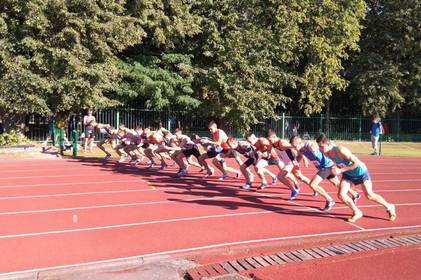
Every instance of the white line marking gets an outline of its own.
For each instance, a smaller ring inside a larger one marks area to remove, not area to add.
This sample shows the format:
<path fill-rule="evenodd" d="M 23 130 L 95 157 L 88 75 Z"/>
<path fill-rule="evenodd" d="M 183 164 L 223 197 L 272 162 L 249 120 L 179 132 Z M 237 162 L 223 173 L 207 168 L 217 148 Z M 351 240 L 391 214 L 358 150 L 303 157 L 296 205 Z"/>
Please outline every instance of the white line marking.
<path fill-rule="evenodd" d="M 0 180 L 21 179 L 27 179 L 46 178 L 58 178 L 77 177 L 88 177 L 105 176 L 109 176 L 108 172 L 106 171 L 101 171 L 103 172 L 93 173 L 79 174 L 75 174 L 55 175 L 50 175 L 34 176 L 30 176 L 10 177 L 0 177 Z M 134 175 L 138 176 L 141 174 L 129 174 L 133 176 Z M 115 176 L 115 174 L 111 174 L 114 176 Z M 141 170 L 139 169 L 138 169 L 139 171 Z"/>
<path fill-rule="evenodd" d="M 72 268 L 80 266 L 95 265 L 104 264 L 121 261 L 127 261 L 139 258 L 147 258 L 161 256 L 178 254 L 192 252 L 201 250 L 212 249 L 230 246 L 234 246 L 257 243 L 287 240 L 309 238 L 322 237 L 348 234 L 352 234 L 364 232 L 368 232 L 389 231 L 393 230 L 416 229 L 421 228 L 421 225 L 414 225 L 410 226 L 391 227 L 367 229 L 362 231 L 360 230 L 342 231 L 330 232 L 302 235 L 284 236 L 262 239 L 258 239 L 241 241 L 222 243 L 203 246 L 172 250 L 158 252 L 140 255 L 97 261 L 66 265 L 48 267 L 28 270 L 6 273 L 0 274 L 2 276 L 11 276 L 19 274 L 28 273 L 40 272 L 59 269 Z"/>
<path fill-rule="evenodd" d="M 60 170 L 82 170 L 90 172 L 101 172 L 101 173 L 73 174 L 48 175 L 36 176 L 16 176 L 10 177 L 4 176 L 0 177 L 0 180 L 19 179 L 25 179 L 48 178 L 61 178 L 78 176 L 78 177 L 82 176 L 84 177 L 88 176 L 100 175 L 104 175 L 104 173 L 115 172 L 115 170 L 109 170 L 100 168 L 102 167 L 97 168 L 89 167 L 82 167 L 80 168 L 53 169 L 47 169 L 29 170 L 31 171 L 47 172 L 51 173 Z M 400 176 L 409 175 L 421 175 L 420 172 L 396 172 L 384 173 L 370 172 L 370 175 L 402 175 Z M 140 168 L 126 167 L 119 168 L 119 169 L 127 171 L 132 171 L 136 172 L 136 175 L 141 175 L 143 169 Z M 310 177 L 314 175 L 314 172 L 311 173 L 303 172 L 303 175 Z M 18 172 L 27 172 L 28 170 L 19 170 Z M 12 170 L 5 171 L 11 173 L 16 172 Z M 116 172 L 118 173 L 118 168 Z"/>
<path fill-rule="evenodd" d="M 139 189 L 117 190 L 104 191 L 86 192 L 64 193 L 50 194 L 46 194 L 22 196 L 9 196 L 1 197 L 0 195 L 0 200 L 5 200 L 26 199 L 39 198 L 60 197 L 75 196 L 94 195 L 111 194 L 144 192 L 159 191 L 173 190 L 177 189 L 181 189 L 183 188 L 169 187 L 163 187 L 157 188 L 154 186 L 149 186 L 152 188 L 144 189 Z M 417 192 L 421 191 L 421 189 L 385 189 L 383 190 L 375 190 L 376 194 L 378 192 Z M 218 188 L 220 190 L 224 188 L 231 190 L 236 189 L 235 187 L 231 188 L 224 187 Z M 312 195 L 312 193 L 303 192 L 299 195 Z M 337 194 L 337 192 L 327 192 L 330 194 Z M 202 189 L 199 186 L 198 189 Z"/>
<path fill-rule="evenodd" d="M 278 197 L 280 198 L 285 196 L 285 194 L 276 193 L 256 193 L 252 194 L 246 192 L 242 195 L 224 196 L 220 196 L 219 193 L 215 193 L 215 197 L 210 197 L 212 198 L 205 197 L 175 201 L 162 200 L 156 201 L 113 204 L 96 205 L 76 207 L 33 210 L 18 211 L 4 212 L 0 212 L 0 216 L 11 215 L 28 214 L 41 213 L 56 212 L 91 209 L 109 208 L 126 207 L 147 205 L 164 204 L 180 202 L 189 202 L 205 200 L 210 200 L 230 198 L 262 197 Z M 164 187 L 158 189 L 153 187 L 149 189 L 113 191 L 78 193 L 51 195 L 26 196 L 22 197 L 18 196 L 14 197 L 0 197 L 0 200 L 17 199 L 25 198 L 24 199 L 38 198 L 53 197 L 72 196 L 99 194 L 121 193 L 130 192 L 153 192 L 179 189 L 174 187 Z M 412 191 L 416 192 L 421 191 L 421 189 L 407 189 L 403 190 L 376 190 L 376 192 L 412 192 Z M 310 195 L 313 193 L 299 193 L 302 195 Z M 335 194 L 338 192 L 327 192 L 330 194 Z M 301 206 L 308 207 L 301 204 L 293 203 Z M 292 203 L 290 200 L 286 199 L 285 201 Z M 256 203 L 257 205 L 266 203 Z M 313 208 L 309 207 L 309 208 L 314 210 Z"/>
<path fill-rule="evenodd" d="M 142 179 L 138 179 L 136 180 L 125 180 L 101 181 L 79 182 L 57 183 L 38 184 L 16 185 L 7 185 L 1 186 L 0 184 L 0 189 L 13 188 L 24 188 L 48 186 L 56 186 L 77 185 L 83 185 L 96 184 L 100 183 L 103 184 L 112 183 L 133 182 L 146 182 L 146 181 Z M 374 184 L 376 182 L 421 182 L 421 179 L 407 179 L 402 180 L 373 180 Z M 199 179 L 199 176 L 194 178 Z M 79 175 L 73 175 L 73 177 L 74 177 Z M 105 173 L 101 173 L 102 176 Z M 216 178 L 214 182 L 217 182 Z"/>
<path fill-rule="evenodd" d="M 307 207 L 303 208 L 293 209 L 286 209 L 274 211 L 258 211 L 226 214 L 212 215 L 191 217 L 160 220 L 133 223 L 123 224 L 116 224 L 114 225 L 75 229 L 61 230 L 50 231 L 19 234 L 7 235 L 0 235 L 0 239 L 16 238 L 21 237 L 43 236 L 46 235 L 60 234 L 91 231 L 106 230 L 110 229 L 130 227 L 134 227 L 153 224 L 172 223 L 179 222 L 221 218 L 230 217 L 271 214 L 280 213 L 291 211 L 297 212 L 298 211 L 303 211 L 307 210 Z M 404 203 L 400 204 L 395 204 L 395 206 L 417 206 L 421 205 L 421 203 Z M 358 208 L 367 208 L 384 207 L 380 205 L 363 205 Z M 349 207 L 345 206 L 346 207 L 337 207 L 333 209 L 346 209 Z"/>
<path fill-rule="evenodd" d="M 357 224 L 346 221 L 344 222 L 347 223 L 347 224 L 355 227 L 361 230 L 365 230 L 366 229 L 362 227 L 357 225 Z"/>
<path fill-rule="evenodd" d="M 319 213 L 323 213 L 326 216 L 334 218 L 337 217 L 327 212 L 320 209 L 314 208 L 298 203 L 294 200 L 294 201 L 289 200 L 289 202 L 297 206 L 304 207 L 305 209 Z M 352 223 L 348 223 L 347 221 L 348 224 L 361 230 L 363 230 L 365 229 Z"/>
<path fill-rule="evenodd" d="M 78 207 L 64 208 L 47 209 L 37 210 L 19 211 L 9 212 L 0 212 L 0 216 L 12 215 L 27 214 L 42 213 L 57 212 L 61 212 L 79 210 L 93 209 L 110 208 L 126 207 L 135 206 L 151 205 L 160 204 L 168 204 L 184 202 L 190 202 L 207 200 L 214 200 L 230 198 L 238 198 L 266 196 L 265 194 L 253 196 L 249 195 L 225 196 L 221 196 L 216 194 L 214 197 L 205 197 L 190 199 L 181 200 L 173 201 L 165 200 L 146 202 L 140 202 L 120 204 L 114 204 L 98 205 Z M 265 204 L 263 203 L 255 203 L 258 204 Z M 151 188 L 149 191 L 153 191 Z"/>
<path fill-rule="evenodd" d="M 97 184 L 122 183 L 133 182 L 144 183 L 147 181 L 140 179 L 135 179 L 131 180 L 120 180 L 100 181 L 79 182 L 55 183 L 38 184 L 18 185 L 8 185 L 0 186 L 0 189 L 17 188 L 24 188 L 28 187 L 28 188 L 32 187 L 53 186 L 63 186 L 84 185 Z M 78 175 L 74 175 L 72 176 L 76 176 Z"/>
<path fill-rule="evenodd" d="M 94 166 L 79 166 L 79 167 L 55 168 L 48 167 L 48 168 L 29 169 L 16 169 L 2 170 L 2 173 L 15 173 L 34 172 L 47 172 L 53 173 L 59 171 L 73 171 L 78 170 L 82 171 L 82 170 L 86 171 L 87 169 L 91 170 L 92 169 L 96 170 L 97 168 L 92 167 Z M 103 167 L 98 166 L 98 167 L 103 168 Z"/>
<path fill-rule="evenodd" d="M 121 190 L 105 191 L 87 192 L 65 193 L 56 194 L 42 195 L 17 196 L 4 197 L 0 197 L 0 200 L 7 200 L 24 199 L 43 198 L 56 197 L 77 196 L 104 194 L 115 194 L 126 193 L 147 192 L 159 190 L 165 190 L 178 189 L 174 187 L 168 187 L 157 189 L 153 187 L 151 187 L 155 189 L 139 189 Z"/>

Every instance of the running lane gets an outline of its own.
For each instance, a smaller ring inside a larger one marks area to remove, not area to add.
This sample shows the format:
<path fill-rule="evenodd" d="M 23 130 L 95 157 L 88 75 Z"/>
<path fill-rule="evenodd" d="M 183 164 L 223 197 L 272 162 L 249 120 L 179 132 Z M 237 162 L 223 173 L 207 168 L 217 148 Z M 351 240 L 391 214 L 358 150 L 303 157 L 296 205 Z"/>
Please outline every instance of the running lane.
<path fill-rule="evenodd" d="M 394 223 L 387 222 L 387 215 L 384 209 L 363 198 L 358 202 L 366 216 L 354 225 L 344 222 L 351 212 L 339 201 L 328 215 L 318 210 L 325 203 L 320 197 L 314 198 L 307 187 L 302 187 L 303 193 L 293 202 L 288 201 L 289 192 L 279 184 L 259 193 L 254 191 L 246 192 L 239 189 L 242 182 L 232 179 L 221 182 L 215 177 L 204 180 L 199 173 L 192 172 L 190 177 L 179 179 L 175 177 L 176 167 L 161 172 L 114 163 L 104 164 L 95 160 L 75 161 L 57 160 L 0 162 L 0 168 L 6 171 L 0 181 L 0 246 L 4 255 L 9 256 L 0 260 L 0 273 L 19 271 L 68 265 L 141 255 L 189 252 L 205 248 L 219 248 L 241 244 L 256 244 L 273 240 L 307 236 L 362 232 L 393 227 L 400 229 L 421 226 L 421 160 L 394 158 L 369 157 L 363 158 L 371 171 L 375 188 L 388 200 L 398 205 L 398 220 Z M 335 197 L 335 187 L 323 182 L 324 187 Z M 304 174 L 313 175 L 314 168 L 304 169 Z"/>

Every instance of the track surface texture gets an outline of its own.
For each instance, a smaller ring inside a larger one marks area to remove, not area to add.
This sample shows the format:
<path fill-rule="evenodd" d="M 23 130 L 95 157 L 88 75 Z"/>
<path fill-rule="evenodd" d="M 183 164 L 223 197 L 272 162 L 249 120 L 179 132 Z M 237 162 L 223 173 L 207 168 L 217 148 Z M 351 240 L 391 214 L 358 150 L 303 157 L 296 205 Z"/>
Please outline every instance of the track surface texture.
<path fill-rule="evenodd" d="M 374 189 L 388 201 L 396 205 L 398 217 L 395 222 L 389 222 L 386 210 L 363 197 L 358 203 L 365 216 L 354 224 L 345 222 L 352 212 L 336 198 L 336 188 L 325 181 L 323 185 L 337 201 L 332 211 L 325 213 L 318 209 L 324 205 L 322 197 L 312 197 L 312 191 L 302 184 L 300 196 L 294 201 L 289 201 L 289 191 L 279 183 L 259 192 L 254 188 L 249 191 L 241 190 L 242 180 L 231 178 L 224 181 L 217 180 L 220 174 L 204 179 L 203 174 L 192 168 L 188 178 L 176 178 L 177 168 L 171 167 L 162 171 L 145 169 L 145 165 L 134 167 L 112 161 L 105 164 L 101 161 L 93 159 L 69 160 L 60 159 L 48 160 L 0 160 L 0 225 L 0 246 L 3 256 L 0 261 L 0 276 L 11 273 L 69 266 L 137 256 L 150 256 L 190 254 L 266 244 L 273 242 L 287 242 L 360 235 L 372 233 L 410 230 L 415 231 L 421 230 L 421 158 L 385 157 L 360 157 L 367 164 L 374 184 Z M 315 173 L 315 168 L 302 168 L 304 175 L 310 176 Z M 230 166 L 237 165 L 229 159 Z M 384 256 L 388 261 L 394 256 Z"/>

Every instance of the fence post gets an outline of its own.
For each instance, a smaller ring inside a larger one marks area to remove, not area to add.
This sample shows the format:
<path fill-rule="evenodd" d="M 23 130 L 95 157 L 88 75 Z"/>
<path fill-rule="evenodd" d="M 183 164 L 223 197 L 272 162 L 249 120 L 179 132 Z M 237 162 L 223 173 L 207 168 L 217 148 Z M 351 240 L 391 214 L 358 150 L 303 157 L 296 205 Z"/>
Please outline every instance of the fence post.
<path fill-rule="evenodd" d="M 50 126 L 51 130 L 51 135 L 52 145 L 54 148 L 56 144 L 55 137 L 56 139 L 55 130 L 55 126 L 56 126 L 55 122 L 55 118 L 53 115 L 53 118 L 52 118 Z"/>
<path fill-rule="evenodd" d="M 121 110 L 117 109 L 116 114 L 116 123 L 115 121 L 116 125 L 117 130 L 118 129 L 120 124 L 120 111 Z"/>
<path fill-rule="evenodd" d="M 362 140 L 362 118 L 360 114 L 359 119 L 359 142 L 363 141 Z"/>
<path fill-rule="evenodd" d="M 282 115 L 282 119 L 281 123 L 282 127 L 281 132 L 281 138 L 284 139 L 285 137 L 285 112 L 283 112 Z"/>
<path fill-rule="evenodd" d="M 170 131 L 171 131 L 171 115 L 170 111 L 168 111 L 167 116 L 167 130 Z"/>
<path fill-rule="evenodd" d="M 79 137 L 78 132 L 75 128 L 72 132 L 72 147 L 73 157 L 77 157 L 78 147 L 78 139 Z"/>
<path fill-rule="evenodd" d="M 321 114 L 320 117 L 320 125 L 319 132 L 324 132 L 323 129 L 323 114 Z"/>
<path fill-rule="evenodd" d="M 59 129 L 59 138 L 60 154 L 63 155 L 64 155 L 64 128 L 62 127 L 60 128 Z"/>
<path fill-rule="evenodd" d="M 400 141 L 400 117 L 398 113 L 397 122 L 397 133 L 396 131 L 397 135 L 397 141 Z"/>

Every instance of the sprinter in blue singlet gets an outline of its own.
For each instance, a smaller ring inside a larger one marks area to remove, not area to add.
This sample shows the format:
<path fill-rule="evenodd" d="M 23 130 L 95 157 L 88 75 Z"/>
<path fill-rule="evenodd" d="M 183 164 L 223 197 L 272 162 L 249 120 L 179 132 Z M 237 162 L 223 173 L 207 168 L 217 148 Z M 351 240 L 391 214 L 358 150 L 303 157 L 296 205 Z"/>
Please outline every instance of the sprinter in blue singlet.
<path fill-rule="evenodd" d="M 321 210 L 330 210 L 335 203 L 333 199 L 319 184 L 326 178 L 330 180 L 336 177 L 331 173 L 331 168 L 334 164 L 333 161 L 320 152 L 318 147 L 316 143 L 303 143 L 302 139 L 298 136 L 296 136 L 290 139 L 291 146 L 298 151 L 297 160 L 298 162 L 303 155 L 310 160 L 318 170 L 311 180 L 310 185 L 314 192 L 314 196 L 319 194 L 326 199 L 326 203 L 324 208 Z"/>
<path fill-rule="evenodd" d="M 372 183 L 368 170 L 365 164 L 358 159 L 355 155 L 346 148 L 342 146 L 335 146 L 325 135 L 321 135 L 317 139 L 318 146 L 323 153 L 334 160 L 337 166 L 332 168 L 333 173 L 337 175 L 343 174 L 339 188 L 339 197 L 345 204 L 351 208 L 353 212 L 353 216 L 347 220 L 350 222 L 354 222 L 363 216 L 362 212 L 355 204 L 351 198 L 347 194 L 352 185 L 361 185 L 365 195 L 369 199 L 385 207 L 389 215 L 389 220 L 393 222 L 396 218 L 395 206 L 385 201 L 383 197 L 373 192 Z"/>

